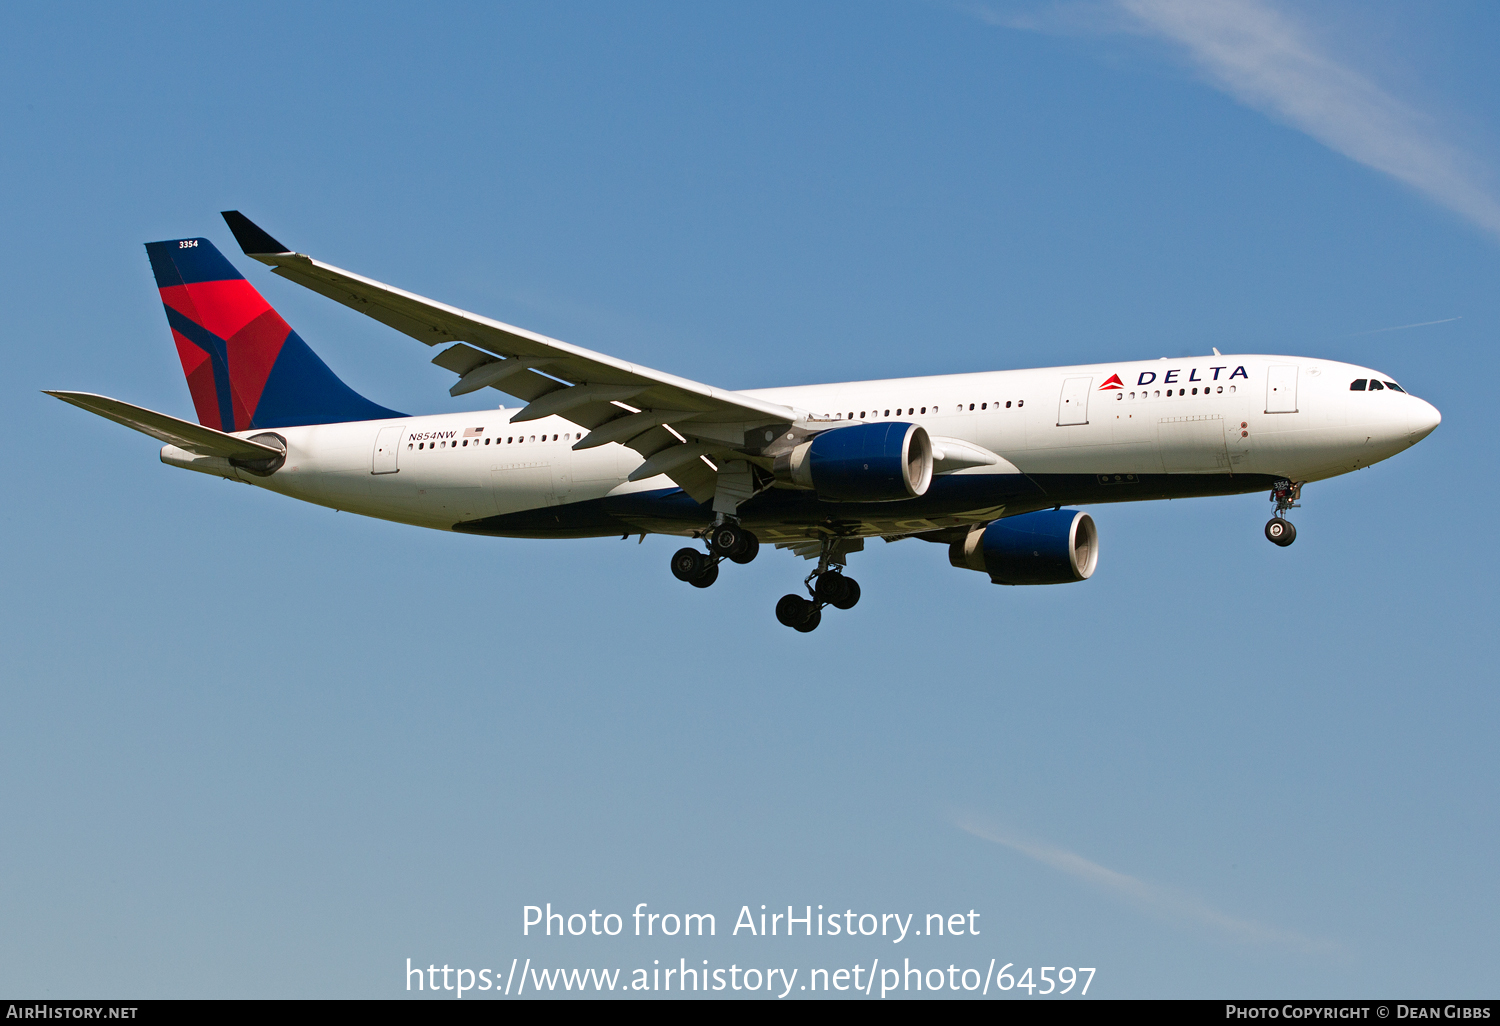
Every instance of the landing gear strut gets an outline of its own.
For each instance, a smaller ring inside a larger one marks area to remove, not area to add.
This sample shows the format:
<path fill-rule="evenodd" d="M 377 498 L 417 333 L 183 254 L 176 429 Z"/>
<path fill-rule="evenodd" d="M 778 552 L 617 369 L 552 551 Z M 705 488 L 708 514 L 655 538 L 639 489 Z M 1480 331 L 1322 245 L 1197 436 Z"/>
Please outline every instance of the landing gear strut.
<path fill-rule="evenodd" d="M 850 609 L 859 602 L 861 591 L 857 582 L 843 573 L 841 566 L 829 564 L 840 539 L 831 536 L 824 539 L 818 566 L 805 580 L 804 584 L 811 598 L 807 599 L 795 594 L 784 595 L 776 604 L 776 617 L 782 624 L 804 633 L 811 632 L 820 624 L 822 608 L 829 605 L 839 609 Z"/>
<path fill-rule="evenodd" d="M 748 564 L 758 555 L 759 543 L 755 535 L 734 521 L 725 519 L 712 526 L 704 536 L 710 552 L 704 553 L 692 548 L 680 548 L 671 558 L 671 572 L 678 579 L 699 588 L 707 588 L 717 580 L 720 562 L 726 558 L 738 564 Z"/>
<path fill-rule="evenodd" d="M 1286 514 L 1290 509 L 1299 508 L 1299 503 L 1301 484 L 1284 479 L 1276 482 L 1269 499 L 1277 505 L 1272 519 L 1268 521 L 1265 527 L 1265 535 L 1269 541 L 1281 547 L 1290 546 L 1296 539 L 1296 529 L 1290 521 L 1286 519 Z"/>

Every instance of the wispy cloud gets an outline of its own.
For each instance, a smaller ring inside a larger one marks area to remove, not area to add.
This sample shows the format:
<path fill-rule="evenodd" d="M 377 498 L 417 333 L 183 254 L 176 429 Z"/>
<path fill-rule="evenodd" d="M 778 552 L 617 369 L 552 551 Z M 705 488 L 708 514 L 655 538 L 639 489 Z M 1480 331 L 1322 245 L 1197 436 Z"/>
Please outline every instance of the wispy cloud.
<path fill-rule="evenodd" d="M 1116 0 L 1112 3 L 1064 2 L 1016 14 L 984 4 L 964 4 L 961 8 L 992 25 L 1043 31 L 1141 32 L 1177 43 L 1210 83 L 1242 103 L 1290 125 L 1345 156 L 1397 179 L 1500 238 L 1500 204 L 1476 161 L 1446 137 L 1435 120 L 1331 55 L 1305 26 L 1288 13 L 1263 0 Z"/>
<path fill-rule="evenodd" d="M 1088 883 L 1162 918 L 1190 924 L 1209 927 L 1242 941 L 1285 945 L 1305 952 L 1331 954 L 1340 950 L 1336 944 L 1231 916 L 1194 897 L 1165 886 L 1150 883 L 1110 869 L 1069 851 L 1040 842 L 1016 836 L 976 817 L 966 815 L 957 818 L 956 823 L 960 828 L 980 838 L 1005 847 Z"/>

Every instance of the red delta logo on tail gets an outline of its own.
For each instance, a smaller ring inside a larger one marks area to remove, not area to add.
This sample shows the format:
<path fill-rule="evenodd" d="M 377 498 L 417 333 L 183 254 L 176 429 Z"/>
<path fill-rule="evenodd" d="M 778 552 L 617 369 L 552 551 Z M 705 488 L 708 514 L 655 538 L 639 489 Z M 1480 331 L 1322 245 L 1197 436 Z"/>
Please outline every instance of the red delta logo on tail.
<path fill-rule="evenodd" d="M 226 432 L 300 425 L 380 419 L 405 416 L 365 399 L 342 382 L 206 238 L 149 242 L 146 247 L 200 424 Z"/>
<path fill-rule="evenodd" d="M 1097 390 L 1108 390 L 1121 389 L 1124 387 L 1122 382 L 1117 373 L 1111 375 Z"/>

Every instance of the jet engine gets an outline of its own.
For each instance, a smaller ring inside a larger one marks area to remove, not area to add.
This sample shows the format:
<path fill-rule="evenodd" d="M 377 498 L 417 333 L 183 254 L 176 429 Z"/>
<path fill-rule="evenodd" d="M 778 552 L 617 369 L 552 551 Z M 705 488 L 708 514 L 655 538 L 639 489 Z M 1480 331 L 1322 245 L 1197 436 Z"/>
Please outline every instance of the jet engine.
<path fill-rule="evenodd" d="M 775 459 L 776 478 L 793 486 L 815 490 L 820 501 L 873 502 L 897 501 L 921 496 L 928 490 L 933 474 L 933 447 L 925 428 L 910 423 L 894 422 L 848 426 L 823 432 Z"/>
<path fill-rule="evenodd" d="M 1010 585 L 1035 585 L 1069 583 L 1089 579 L 1098 563 L 1098 538 L 1096 526 L 1089 514 L 1075 510 L 1045 510 L 1007 518 L 971 528 L 966 535 L 950 544 L 950 562 L 956 567 L 989 573 L 992 583 Z"/>

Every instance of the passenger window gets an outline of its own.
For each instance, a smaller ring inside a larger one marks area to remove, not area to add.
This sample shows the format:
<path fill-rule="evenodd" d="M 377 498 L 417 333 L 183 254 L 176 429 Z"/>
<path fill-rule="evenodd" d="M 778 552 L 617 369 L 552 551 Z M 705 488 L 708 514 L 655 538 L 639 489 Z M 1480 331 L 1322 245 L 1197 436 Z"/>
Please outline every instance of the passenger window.
<path fill-rule="evenodd" d="M 921 413 L 925 415 L 927 411 L 927 407 L 922 407 L 921 409 Z"/>
<path fill-rule="evenodd" d="M 1017 408 L 1024 407 L 1024 400 L 1020 400 L 1018 401 L 1017 402 Z"/>
<path fill-rule="evenodd" d="M 1351 383 L 1350 388 L 1351 391 L 1364 391 L 1367 387 L 1367 379 L 1356 379 Z"/>
<path fill-rule="evenodd" d="M 982 411 L 987 409 L 987 404 L 983 403 L 982 402 L 981 407 L 980 407 Z"/>
<path fill-rule="evenodd" d="M 1384 386 L 1377 379 L 1371 379 L 1369 383 L 1369 391 L 1384 390 Z"/>
<path fill-rule="evenodd" d="M 1390 381 L 1385 381 L 1384 383 L 1387 388 L 1400 392 L 1404 392 L 1404 389 L 1394 382 Z"/>
<path fill-rule="evenodd" d="M 1006 408 L 1011 408 L 1012 404 L 1011 401 L 1007 401 L 1005 405 Z"/>

